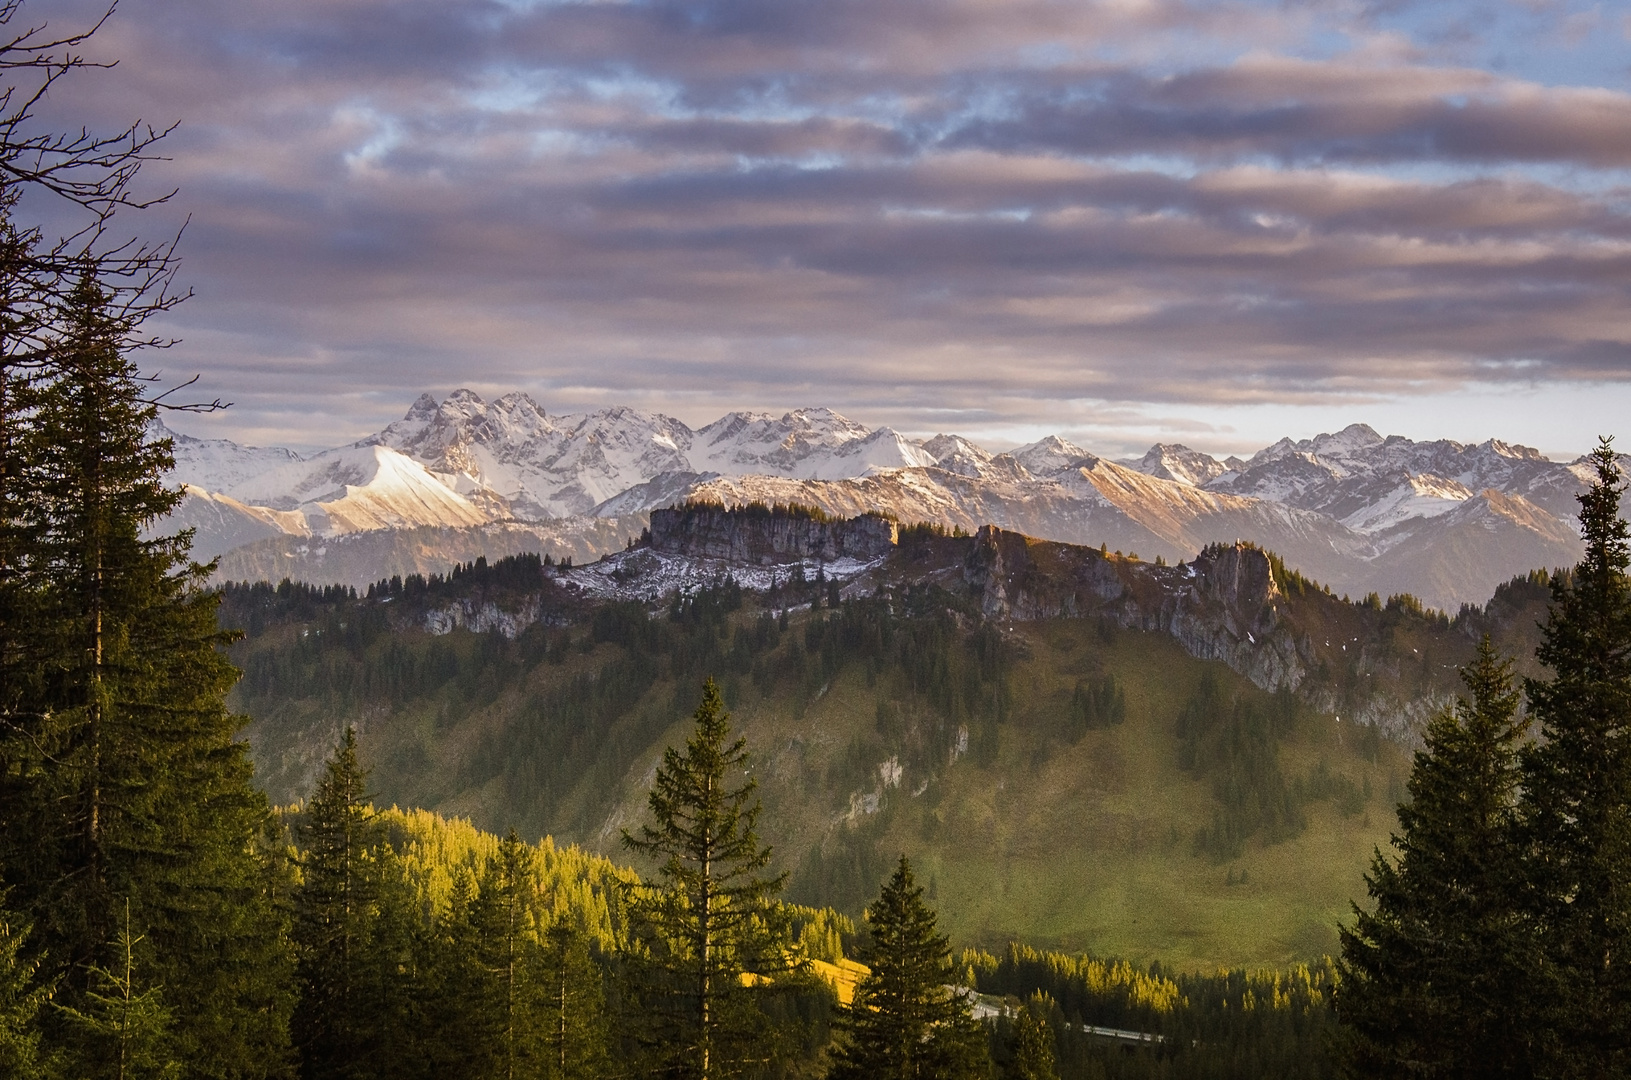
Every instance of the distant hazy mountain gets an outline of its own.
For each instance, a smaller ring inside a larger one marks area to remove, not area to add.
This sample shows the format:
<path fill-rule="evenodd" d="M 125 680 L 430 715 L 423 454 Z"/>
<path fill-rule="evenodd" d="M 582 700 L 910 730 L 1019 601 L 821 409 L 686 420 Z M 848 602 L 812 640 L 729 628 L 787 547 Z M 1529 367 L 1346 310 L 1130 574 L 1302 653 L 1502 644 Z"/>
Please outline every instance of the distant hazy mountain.
<path fill-rule="evenodd" d="M 736 412 L 694 431 L 673 417 L 624 408 L 552 416 L 525 394 L 509 393 L 489 403 L 467 389 L 439 401 L 424 394 L 400 420 L 368 439 L 311 456 L 176 435 L 177 478 L 190 486 L 175 522 L 196 529 L 196 551 L 205 558 L 282 537 L 322 538 L 398 530 L 448 539 L 419 546 L 410 560 L 400 542 L 346 547 L 345 580 L 378 578 L 364 551 L 394 552 L 392 565 L 440 565 L 521 535 L 587 556 L 620 548 L 650 510 L 690 499 L 805 503 L 845 516 L 869 510 L 970 531 L 990 523 L 1041 538 L 1095 545 L 1178 561 L 1214 541 L 1253 540 L 1338 592 L 1412 592 L 1434 607 L 1484 601 L 1499 582 L 1537 566 L 1566 565 L 1578 559 L 1574 497 L 1588 481 L 1583 464 L 1551 462 L 1533 449 L 1491 440 L 1476 445 L 1384 437 L 1362 423 L 1299 443 L 1285 438 L 1246 459 L 1218 459 L 1178 444 L 1158 444 L 1137 461 L 1113 462 L 1055 435 L 998 455 L 951 433 L 918 442 L 887 428 L 869 429 L 825 408 L 798 410 L 781 415 Z M 342 565 L 290 551 L 231 560 L 223 568 L 273 567 L 314 580 L 333 580 Z M 550 525 L 550 529 L 493 530 L 492 525 Z M 573 519 L 617 519 L 612 529 Z"/>

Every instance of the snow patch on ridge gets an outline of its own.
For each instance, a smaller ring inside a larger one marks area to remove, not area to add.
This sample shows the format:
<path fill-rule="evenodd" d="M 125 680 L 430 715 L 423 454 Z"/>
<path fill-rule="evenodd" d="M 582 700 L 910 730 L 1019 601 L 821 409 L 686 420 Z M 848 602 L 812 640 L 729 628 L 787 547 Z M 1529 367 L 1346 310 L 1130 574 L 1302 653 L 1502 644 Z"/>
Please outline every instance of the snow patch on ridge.
<path fill-rule="evenodd" d="M 558 571 L 559 579 L 590 597 L 654 602 L 677 591 L 687 593 L 731 579 L 744 589 L 762 592 L 789 581 L 797 566 L 809 582 L 821 577 L 844 584 L 882 565 L 887 555 L 866 562 L 846 557 L 828 561 L 809 559 L 770 566 L 753 566 L 721 560 L 664 553 L 642 548 L 611 555 L 593 564 Z"/>

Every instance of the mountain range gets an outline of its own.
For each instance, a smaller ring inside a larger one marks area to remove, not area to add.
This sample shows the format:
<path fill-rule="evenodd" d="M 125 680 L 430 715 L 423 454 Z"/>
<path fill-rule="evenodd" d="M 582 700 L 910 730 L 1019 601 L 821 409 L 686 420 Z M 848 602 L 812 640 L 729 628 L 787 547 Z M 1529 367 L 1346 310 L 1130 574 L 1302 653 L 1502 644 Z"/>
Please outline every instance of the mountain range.
<path fill-rule="evenodd" d="M 1571 564 L 1579 558 L 1575 498 L 1590 478 L 1584 462 L 1552 462 L 1536 450 L 1492 439 L 1477 444 L 1383 436 L 1362 423 L 1300 442 L 1285 438 L 1246 458 L 1219 459 L 1177 444 L 1158 444 L 1137 460 L 1111 460 L 1054 435 L 1000 454 L 951 433 L 919 441 L 886 427 L 872 430 L 824 407 L 783 414 L 733 412 L 697 430 L 672 417 L 620 407 L 579 414 L 549 414 L 526 394 L 510 393 L 489 402 L 463 388 L 440 400 L 423 394 L 400 420 L 359 442 L 309 455 L 155 430 L 174 439 L 176 473 L 186 492 L 172 523 L 194 529 L 197 555 L 222 558 L 217 576 L 367 583 L 395 573 L 434 572 L 474 557 L 532 550 L 583 560 L 621 549 L 640 534 L 652 509 L 687 502 L 803 504 L 843 517 L 869 512 L 971 532 L 988 523 L 1044 539 L 1096 546 L 1176 562 L 1217 541 L 1251 540 L 1278 553 L 1289 565 L 1342 593 L 1410 594 L 1447 610 L 1488 599 L 1497 584 L 1529 569 Z"/>

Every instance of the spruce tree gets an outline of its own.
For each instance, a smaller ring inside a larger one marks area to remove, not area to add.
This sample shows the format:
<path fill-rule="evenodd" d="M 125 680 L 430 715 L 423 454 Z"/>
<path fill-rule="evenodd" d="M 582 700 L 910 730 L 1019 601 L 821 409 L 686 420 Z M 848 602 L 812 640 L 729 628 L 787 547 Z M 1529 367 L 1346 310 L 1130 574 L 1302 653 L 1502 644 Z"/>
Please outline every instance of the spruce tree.
<path fill-rule="evenodd" d="M 1059 1080 L 1056 1062 L 1054 1035 L 1044 1012 L 1045 1004 L 1039 1000 L 1034 1000 L 1031 1004 L 1019 1009 L 1014 1019 L 1013 1056 L 1006 1073 L 1009 1080 Z"/>
<path fill-rule="evenodd" d="M 1409 780 L 1410 801 L 1398 808 L 1400 831 L 1393 836 L 1396 858 L 1376 852 L 1366 882 L 1375 910 L 1355 909 L 1355 925 L 1342 928 L 1338 1014 L 1345 1027 L 1347 1068 L 1355 1076 L 1512 1077 L 1528 1075 L 1532 1031 L 1512 1020 L 1534 963 L 1523 907 L 1519 841 L 1515 828 L 1519 780 L 1518 755 L 1528 724 L 1519 714 L 1510 661 L 1498 657 L 1486 635 L 1462 678 L 1468 692 L 1430 721 Z"/>
<path fill-rule="evenodd" d="M 0 185 L 0 762 L 18 762 L 29 758 L 27 741 L 41 723 L 38 684 L 40 661 L 46 649 L 38 617 L 41 597 L 35 553 L 41 525 L 34 502 L 38 481 L 33 420 L 44 375 L 36 363 L 20 362 L 10 354 L 18 332 L 13 325 L 24 318 L 17 308 L 21 283 L 14 272 L 32 252 L 33 242 L 18 239 L 11 217 L 17 191 Z M 0 768 L 0 821 L 12 820 L 28 789 L 28 774 Z"/>
<path fill-rule="evenodd" d="M 496 1036 L 494 1075 L 505 1080 L 516 1080 L 521 1067 L 523 1032 L 528 1020 L 525 1007 L 526 969 L 534 881 L 532 852 L 512 827 L 501 842 L 497 856 L 488 863 L 481 885 L 476 920 L 482 945 L 482 959 L 492 984 L 491 1000 L 496 1010 L 490 1025 Z"/>
<path fill-rule="evenodd" d="M 300 998 L 294 1014 L 294 1036 L 300 1053 L 302 1075 L 313 1080 L 368 1076 L 375 1064 L 378 995 L 372 992 L 378 973 L 374 946 L 381 888 L 380 851 L 384 838 L 365 790 L 366 777 L 357 759 L 355 732 L 348 728 L 311 800 L 299 831 L 303 842 L 302 881 L 295 895 L 294 937 Z"/>
<path fill-rule="evenodd" d="M 563 917 L 548 929 L 542 947 L 529 950 L 524 998 L 527 1025 L 520 1038 L 522 1075 L 548 1080 L 597 1080 L 614 1074 L 609 1051 L 609 1028 L 602 972 L 589 951 L 587 939 Z"/>
<path fill-rule="evenodd" d="M 416 988 L 412 1039 L 420 1048 L 419 1057 L 427 1076 L 459 1075 L 479 1078 L 505 1074 L 496 1068 L 503 1017 L 498 981 L 489 965 L 476 882 L 469 867 L 457 867 L 447 910 L 421 938 L 419 949 L 421 978 Z"/>
<path fill-rule="evenodd" d="M 1524 683 L 1532 714 L 1544 737 L 1523 754 L 1524 803 L 1534 916 L 1546 962 L 1536 971 L 1527 1024 L 1545 1040 L 1541 1073 L 1558 1076 L 1624 1075 L 1631 1070 L 1631 584 L 1626 573 L 1631 554 L 1619 504 L 1625 487 L 1610 440 L 1604 438 L 1591 456 L 1596 482 L 1578 498 L 1585 556 L 1571 574 L 1554 577 L 1551 609 L 1536 656 L 1551 677 Z"/>
<path fill-rule="evenodd" d="M 24 945 L 30 933 L 30 924 L 3 906 L 7 895 L 0 890 L 0 1075 L 15 1080 L 36 1080 L 42 1075 L 40 1013 L 50 999 L 53 987 L 39 979 L 39 963 L 25 956 Z"/>
<path fill-rule="evenodd" d="M 145 384 L 122 350 L 132 327 L 89 272 L 75 290 L 54 355 L 55 373 L 36 384 L 28 428 L 27 509 L 21 525 L 31 543 L 21 576 L 28 594 L 31 646 L 19 654 L 24 694 L 7 744 L 0 851 L 16 899 L 33 920 L 52 976 L 61 976 L 65 1004 L 78 1005 L 95 967 L 108 968 L 107 943 L 117 937 L 122 902 L 130 900 L 135 924 L 151 944 L 154 978 L 170 987 L 178 1055 L 196 1075 L 276 1075 L 286 1065 L 287 965 L 280 924 L 253 848 L 269 810 L 252 785 L 247 746 L 236 738 L 244 719 L 228 713 L 224 699 L 237 674 L 220 650 L 233 637 L 217 628 L 217 595 L 203 587 L 209 570 L 189 562 L 187 534 L 149 539 L 142 534 L 181 497 L 162 480 L 172 463 L 168 444 L 147 438 L 155 408 L 144 398 Z"/>
<path fill-rule="evenodd" d="M 125 918 L 114 944 L 114 968 L 96 966 L 91 969 L 92 982 L 82 1008 L 62 1008 L 78 1047 L 77 1069 L 84 1077 L 111 1080 L 173 1080 L 181 1075 L 182 1066 L 175 1056 L 172 1036 L 173 1012 L 164 1002 L 163 987 L 138 977 L 136 951 L 146 938 L 133 934 L 127 902 Z"/>
<path fill-rule="evenodd" d="M 93 62 L 79 50 L 89 33 L 60 35 L 19 20 L 20 2 L 0 3 L 0 90 L 11 104 L 0 127 L 0 489 L 0 858 L 13 902 L 33 926 L 32 954 L 62 1005 L 84 1009 L 96 969 L 112 971 L 122 901 L 130 900 L 133 924 L 151 947 L 150 974 L 168 987 L 176 1051 L 194 1076 L 275 1076 L 287 1065 L 286 952 L 253 843 L 267 810 L 249 783 L 249 762 L 223 698 L 235 675 L 218 648 L 228 640 L 216 627 L 215 597 L 202 587 L 208 571 L 189 564 L 187 537 L 142 538 L 180 498 L 162 479 L 170 464 L 168 444 L 148 441 L 152 388 L 126 356 L 156 340 L 141 333 L 142 319 L 173 306 L 174 245 L 109 238 L 113 213 L 148 204 L 132 185 L 162 132 L 137 125 L 108 137 L 83 129 L 55 133 L 30 117 L 48 85 Z M 33 191 L 78 218 L 55 243 L 15 219 L 23 192 Z M 46 1012 L 47 1042 L 66 1035 L 61 1011 Z"/>
<path fill-rule="evenodd" d="M 708 679 L 684 749 L 667 748 L 648 801 L 652 822 L 622 836 L 624 847 L 657 863 L 653 887 L 630 889 L 628 905 L 648 947 L 645 988 L 652 1010 L 654 1045 L 677 1075 L 703 1080 L 734 1075 L 765 1060 L 764 1017 L 753 1005 L 750 984 L 790 969 L 782 921 L 773 901 L 787 875 L 765 876 L 772 850 L 760 845 L 755 826 L 760 809 L 754 780 L 738 781 L 749 770 L 745 738 L 732 738 L 730 719 L 716 684 Z"/>
<path fill-rule="evenodd" d="M 835 1047 L 829 1080 L 955 1080 L 989 1074 L 986 1032 L 972 1016 L 968 996 L 954 985 L 948 939 L 937 933 L 935 913 L 924 904 L 922 888 L 915 883 L 907 858 L 903 854 L 893 875 L 866 913 L 870 941 L 859 957 L 871 969 L 858 985 L 852 1005 L 840 1011 L 838 1027 L 843 1036 Z"/>

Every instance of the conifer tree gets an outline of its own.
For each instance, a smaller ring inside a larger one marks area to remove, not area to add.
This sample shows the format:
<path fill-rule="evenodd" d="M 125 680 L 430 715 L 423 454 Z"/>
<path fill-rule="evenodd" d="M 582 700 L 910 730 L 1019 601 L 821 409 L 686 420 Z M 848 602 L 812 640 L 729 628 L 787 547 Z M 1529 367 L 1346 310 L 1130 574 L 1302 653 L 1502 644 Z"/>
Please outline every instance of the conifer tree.
<path fill-rule="evenodd" d="M 1348 1070 L 1355 1076 L 1512 1077 L 1528 1075 L 1532 1031 L 1512 1019 L 1534 964 L 1528 926 L 1523 914 L 1519 840 L 1516 829 L 1520 747 L 1529 723 L 1519 714 L 1510 661 L 1497 656 L 1487 635 L 1461 676 L 1468 692 L 1430 721 L 1408 783 L 1411 801 L 1398 807 L 1400 831 L 1392 837 L 1397 859 L 1376 852 L 1366 881 L 1375 910 L 1355 909 L 1355 925 L 1342 928 L 1338 1012 L 1347 1033 Z"/>
<path fill-rule="evenodd" d="M 0 1075 L 15 1080 L 36 1080 L 41 1076 L 40 1013 L 51 997 L 52 986 L 39 981 L 39 963 L 24 956 L 23 948 L 30 931 L 29 924 L 4 907 L 5 893 L 0 891 Z"/>
<path fill-rule="evenodd" d="M 369 992 L 377 970 L 373 947 L 381 888 L 379 849 L 384 840 L 365 790 L 366 777 L 357 759 L 355 732 L 348 728 L 313 796 L 300 831 L 304 844 L 303 879 L 295 897 L 294 936 L 300 997 L 294 1016 L 294 1032 L 304 1075 L 309 1078 L 348 1078 L 368 1074 L 378 1020 L 378 995 Z"/>
<path fill-rule="evenodd" d="M 418 1056 L 429 1076 L 457 1075 L 475 1078 L 505 1074 L 495 1070 L 502 1018 L 497 978 L 487 962 L 487 943 L 482 932 L 482 904 L 472 872 L 467 866 L 456 869 L 447 911 L 420 937 L 421 977 L 416 990 L 412 1040 L 421 1048 Z"/>
<path fill-rule="evenodd" d="M 1626 578 L 1631 549 L 1619 506 L 1625 486 L 1609 439 L 1603 439 L 1591 456 L 1597 479 L 1578 499 L 1585 556 L 1571 574 L 1553 578 L 1551 611 L 1536 658 L 1552 673 L 1548 679 L 1526 680 L 1525 690 L 1543 738 L 1523 754 L 1524 803 L 1532 894 L 1545 965 L 1537 971 L 1528 1025 L 1545 1038 L 1543 1075 L 1624 1075 L 1631 1067 L 1631 581 Z"/>
<path fill-rule="evenodd" d="M 730 719 L 716 684 L 708 679 L 683 751 L 668 747 L 648 800 L 652 821 L 634 834 L 623 831 L 623 845 L 657 864 L 654 887 L 631 889 L 628 904 L 650 950 L 645 988 L 652 1006 L 659 1047 L 678 1075 L 701 1080 L 730 1076 L 765 1058 L 765 1043 L 753 1041 L 764 1025 L 747 985 L 790 968 L 781 917 L 771 901 L 784 885 L 786 875 L 764 876 L 772 851 L 760 845 L 755 826 L 760 809 L 754 780 L 738 781 L 749 769 L 745 738 L 732 738 Z"/>
<path fill-rule="evenodd" d="M 91 983 L 82 1008 L 62 1008 L 78 1044 L 74 1070 L 85 1077 L 112 1080 L 171 1080 L 181 1075 L 181 1065 L 174 1056 L 171 1034 L 173 1015 L 163 998 L 162 987 L 138 978 L 136 951 L 146 938 L 133 934 L 127 901 L 124 922 L 114 942 L 112 967 L 92 966 Z"/>
<path fill-rule="evenodd" d="M 44 375 L 35 364 L 16 362 L 9 353 L 16 340 L 15 324 L 24 318 L 17 308 L 23 284 L 11 270 L 21 265 L 35 246 L 31 238 L 20 238 L 11 218 L 17 190 L 0 185 L 0 761 L 19 761 L 27 758 L 27 740 L 40 723 L 37 676 L 44 643 L 37 618 L 40 601 L 35 552 L 40 523 L 33 499 L 38 480 L 32 424 Z M 8 820 L 26 785 L 27 773 L 13 776 L 10 770 L 0 770 L 0 820 Z"/>
<path fill-rule="evenodd" d="M 548 929 L 542 948 L 529 951 L 526 995 L 528 1030 L 522 1037 L 523 1075 L 551 1080 L 593 1080 L 612 1075 L 607 1011 L 601 971 L 589 951 L 586 938 L 563 917 Z"/>
<path fill-rule="evenodd" d="M 497 856 L 489 862 L 482 881 L 477 920 L 482 941 L 483 959 L 493 984 L 492 999 L 497 1011 L 491 1023 L 497 1040 L 494 1075 L 506 1080 L 515 1080 L 521 1063 L 523 1032 L 528 1020 L 525 1008 L 526 957 L 530 943 L 528 935 L 533 894 L 533 855 L 512 827 L 501 842 Z"/>
<path fill-rule="evenodd" d="M 972 1015 L 968 997 L 954 986 L 948 939 L 937 933 L 935 913 L 924 904 L 922 888 L 915 883 L 907 858 L 902 854 L 896 870 L 866 914 L 870 938 L 860 957 L 871 969 L 857 986 L 852 1006 L 841 1010 L 838 1025 L 843 1037 L 835 1049 L 829 1080 L 955 1080 L 988 1075 L 989 1063 L 985 1032 Z"/>
<path fill-rule="evenodd" d="M 1014 1019 L 1013 1058 L 1007 1070 L 1008 1080 L 1060 1080 L 1057 1069 L 1053 1032 L 1041 1008 L 1042 1002 L 1034 1000 L 1030 1005 L 1020 1008 Z"/>
<path fill-rule="evenodd" d="M 30 116 L 48 85 L 91 63 L 78 49 L 89 33 L 61 36 L 21 24 L 19 0 L 4 0 L 0 13 L 0 91 L 11 104 L 0 124 L 0 525 L 0 859 L 13 902 L 34 928 L 30 952 L 63 1005 L 84 1010 L 93 974 L 121 923 L 118 907 L 128 897 L 154 980 L 168 986 L 176 1053 L 196 1075 L 276 1075 L 287 1064 L 287 952 L 252 843 L 267 812 L 223 697 L 236 676 L 217 648 L 228 640 L 216 627 L 216 598 L 202 587 L 208 571 L 190 566 L 186 536 L 144 540 L 143 531 L 176 504 L 180 492 L 164 487 L 169 445 L 148 440 L 151 386 L 126 357 L 156 339 L 142 336 L 142 319 L 172 306 L 173 245 L 124 240 L 107 247 L 113 212 L 148 204 L 131 186 L 160 132 L 138 124 L 112 136 L 35 125 Z M 24 190 L 66 200 L 58 208 L 85 215 L 57 242 L 14 220 Z M 64 1012 L 43 1014 L 50 1039 L 63 1034 Z"/>

